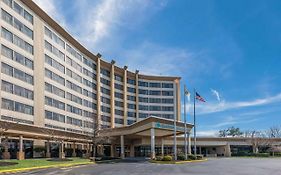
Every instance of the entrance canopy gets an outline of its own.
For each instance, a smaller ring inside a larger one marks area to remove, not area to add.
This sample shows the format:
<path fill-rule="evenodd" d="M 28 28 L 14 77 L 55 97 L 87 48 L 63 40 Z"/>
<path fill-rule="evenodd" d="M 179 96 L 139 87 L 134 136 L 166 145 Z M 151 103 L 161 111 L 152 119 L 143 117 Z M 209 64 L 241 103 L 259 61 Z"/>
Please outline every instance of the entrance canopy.
<path fill-rule="evenodd" d="M 100 136 L 104 136 L 111 137 L 125 135 L 130 137 L 131 138 L 147 137 L 151 136 L 151 129 L 153 128 L 155 131 L 155 137 L 166 137 L 173 136 L 174 134 L 174 120 L 167 119 L 156 117 L 151 117 L 144 119 L 131 125 L 120 127 L 112 128 L 108 128 L 104 129 L 100 132 Z M 176 135 L 180 135 L 184 134 L 184 123 L 180 121 L 176 121 Z M 187 126 L 187 131 L 188 133 L 192 129 L 193 125 L 188 123 Z"/>

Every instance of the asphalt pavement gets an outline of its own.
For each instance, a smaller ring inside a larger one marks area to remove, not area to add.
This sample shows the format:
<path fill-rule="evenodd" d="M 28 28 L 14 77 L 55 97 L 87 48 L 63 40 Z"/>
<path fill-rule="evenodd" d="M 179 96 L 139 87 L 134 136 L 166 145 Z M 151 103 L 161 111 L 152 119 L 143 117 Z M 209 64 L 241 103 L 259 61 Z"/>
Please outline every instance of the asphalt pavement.
<path fill-rule="evenodd" d="M 36 170 L 28 172 L 16 173 L 19 175 L 281 175 L 281 158 L 212 158 L 207 161 L 203 162 L 180 164 L 158 164 L 150 163 L 143 159 L 136 159 L 134 162 L 134 159 L 128 159 L 123 162 L 113 163 L 107 163 L 91 165 L 84 165 L 76 167 L 59 168 L 55 168 L 40 170 Z"/>

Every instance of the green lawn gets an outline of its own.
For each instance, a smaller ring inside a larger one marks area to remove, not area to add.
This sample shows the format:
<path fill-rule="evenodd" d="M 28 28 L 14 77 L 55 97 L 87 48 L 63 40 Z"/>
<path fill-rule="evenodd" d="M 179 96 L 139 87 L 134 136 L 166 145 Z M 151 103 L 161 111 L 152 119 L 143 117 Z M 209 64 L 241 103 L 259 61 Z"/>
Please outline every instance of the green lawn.
<path fill-rule="evenodd" d="M 0 162 L 6 161 L 7 162 L 15 162 L 19 163 L 17 165 L 5 166 L 0 167 L 0 171 L 3 170 L 9 170 L 13 169 L 28 168 L 36 167 L 49 166 L 56 166 L 72 164 L 74 165 L 79 164 L 90 163 L 90 160 L 88 159 L 76 158 L 72 158 L 71 157 L 72 161 L 46 161 L 49 159 L 35 159 L 17 160 L 1 160 Z"/>

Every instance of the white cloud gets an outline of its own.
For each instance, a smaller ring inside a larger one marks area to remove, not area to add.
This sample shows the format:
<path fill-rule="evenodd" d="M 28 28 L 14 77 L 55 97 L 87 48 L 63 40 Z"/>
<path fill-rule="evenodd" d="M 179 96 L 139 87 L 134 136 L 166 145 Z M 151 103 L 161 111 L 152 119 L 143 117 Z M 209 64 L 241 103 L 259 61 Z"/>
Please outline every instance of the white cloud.
<path fill-rule="evenodd" d="M 53 0 L 32 0 L 41 8 L 49 15 L 53 18 L 61 25 L 64 27 L 67 27 L 64 16 L 60 13 L 58 8 L 59 4 L 59 1 Z"/>
<path fill-rule="evenodd" d="M 217 100 L 220 102 L 221 101 L 221 97 L 218 91 L 213 89 L 211 89 L 212 94 L 216 96 Z"/>
<path fill-rule="evenodd" d="M 281 101 L 281 93 L 278 94 L 274 96 L 259 99 L 255 99 L 251 101 L 247 101 L 231 102 L 222 101 L 219 103 L 210 103 L 198 104 L 196 107 L 197 112 L 198 110 L 198 114 L 206 114 L 220 112 L 233 109 L 243 108 L 256 106 L 260 106 L 269 104 L 279 102 Z"/>
<path fill-rule="evenodd" d="M 201 131 L 197 131 L 196 134 L 198 137 L 214 137 L 218 136 L 218 131 L 216 130 L 199 130 Z"/>

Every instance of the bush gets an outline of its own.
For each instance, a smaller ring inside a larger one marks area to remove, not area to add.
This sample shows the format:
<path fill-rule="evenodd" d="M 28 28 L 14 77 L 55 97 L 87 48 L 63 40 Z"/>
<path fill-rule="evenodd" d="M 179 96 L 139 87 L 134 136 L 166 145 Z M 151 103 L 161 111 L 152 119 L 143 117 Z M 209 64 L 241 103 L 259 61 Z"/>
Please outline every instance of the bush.
<path fill-rule="evenodd" d="M 281 153 L 279 151 L 278 153 L 274 153 L 274 156 L 279 157 L 281 157 Z M 272 154 L 273 156 L 273 153 Z"/>
<path fill-rule="evenodd" d="M 163 161 L 172 161 L 172 156 L 164 156 L 162 160 Z"/>
<path fill-rule="evenodd" d="M 162 161 L 163 159 L 163 157 L 161 156 L 156 156 L 155 160 L 158 161 Z"/>
<path fill-rule="evenodd" d="M 271 155 L 268 153 L 254 153 L 253 156 L 258 157 L 269 157 Z"/>
<path fill-rule="evenodd" d="M 184 154 L 180 154 L 177 156 L 178 160 L 185 160 L 185 155 Z"/>
<path fill-rule="evenodd" d="M 188 154 L 188 159 L 192 160 L 196 160 L 196 156 L 192 154 L 190 154 L 189 156 Z"/>
<path fill-rule="evenodd" d="M 242 152 L 232 153 L 233 158 L 234 157 L 247 156 L 251 156 L 251 153 L 245 152 L 240 151 Z"/>
<path fill-rule="evenodd" d="M 198 160 L 202 160 L 203 159 L 203 155 L 197 155 L 196 158 Z"/>

